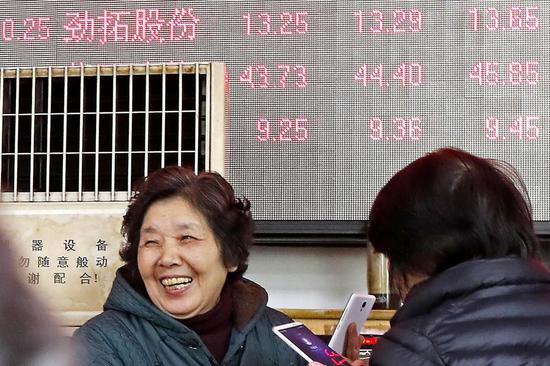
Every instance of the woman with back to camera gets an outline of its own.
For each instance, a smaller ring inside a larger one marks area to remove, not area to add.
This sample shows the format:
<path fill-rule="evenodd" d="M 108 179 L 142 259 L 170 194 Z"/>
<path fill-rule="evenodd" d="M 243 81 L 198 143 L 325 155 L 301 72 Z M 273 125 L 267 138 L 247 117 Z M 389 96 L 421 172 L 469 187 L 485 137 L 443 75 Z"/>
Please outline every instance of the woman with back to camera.
<path fill-rule="evenodd" d="M 138 189 L 124 217 L 122 231 L 128 243 L 120 252 L 125 265 L 118 270 L 103 312 L 90 320 L 74 333 L 76 340 L 82 344 L 86 352 L 86 365 L 182 365 L 193 366 L 215 365 L 272 366 L 304 365 L 304 361 L 271 332 L 272 326 L 291 321 L 285 315 L 267 306 L 267 294 L 262 287 L 242 277 L 247 267 L 249 248 L 253 239 L 253 226 L 247 199 L 235 199 L 233 188 L 218 173 L 195 173 L 182 167 L 167 167 L 152 173 Z"/>
<path fill-rule="evenodd" d="M 371 209 L 368 230 L 369 239 L 376 250 L 388 258 L 393 282 L 404 298 L 404 302 L 391 321 L 391 329 L 381 338 L 373 353 L 371 365 L 533 365 L 550 365 L 550 274 L 541 261 L 539 244 L 534 232 L 530 203 L 523 183 L 514 168 L 504 162 L 480 158 L 457 149 L 445 148 L 433 152 L 416 160 L 396 174 L 380 191 Z"/>
<path fill-rule="evenodd" d="M 380 337 L 370 360 L 370 366 L 460 365 L 475 366 L 550 365 L 550 274 L 540 259 L 540 249 L 533 227 L 530 204 L 524 186 L 515 170 L 506 163 L 477 157 L 458 149 L 444 148 L 421 157 L 394 175 L 378 194 L 370 211 L 368 236 L 376 251 L 384 254 L 389 262 L 392 281 L 404 300 L 391 321 L 391 329 Z"/>

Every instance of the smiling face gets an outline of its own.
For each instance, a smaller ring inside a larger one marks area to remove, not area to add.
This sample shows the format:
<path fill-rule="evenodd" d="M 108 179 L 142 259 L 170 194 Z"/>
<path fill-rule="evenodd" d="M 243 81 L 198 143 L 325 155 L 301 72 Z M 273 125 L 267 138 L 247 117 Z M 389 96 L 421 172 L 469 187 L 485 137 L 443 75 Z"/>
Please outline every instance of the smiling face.
<path fill-rule="evenodd" d="M 213 233 L 202 214 L 180 196 L 156 201 L 148 209 L 144 217 L 140 232 L 140 238 L 138 250 L 138 268 L 148 294 L 151 300 L 159 309 L 175 318 L 187 319 L 211 310 L 217 303 L 229 270 L 224 265 L 219 248 Z"/>

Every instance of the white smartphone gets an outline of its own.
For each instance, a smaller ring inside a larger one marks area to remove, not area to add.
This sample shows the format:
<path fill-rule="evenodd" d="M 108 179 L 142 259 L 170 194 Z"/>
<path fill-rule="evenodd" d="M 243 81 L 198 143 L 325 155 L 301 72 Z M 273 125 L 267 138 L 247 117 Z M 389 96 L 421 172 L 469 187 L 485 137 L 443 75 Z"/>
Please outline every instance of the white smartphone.
<path fill-rule="evenodd" d="M 326 365 L 340 365 L 351 366 L 344 357 L 332 349 L 320 338 L 316 335 L 302 323 L 298 322 L 288 323 L 272 327 L 274 333 L 278 336 L 301 356 L 309 362 L 316 361 Z"/>
<path fill-rule="evenodd" d="M 353 322 L 355 322 L 357 327 L 358 332 L 360 332 L 375 302 L 375 296 L 366 294 L 352 293 L 346 305 L 341 317 L 329 342 L 329 346 L 337 352 L 342 354 L 344 351 L 344 344 L 348 327 Z"/>

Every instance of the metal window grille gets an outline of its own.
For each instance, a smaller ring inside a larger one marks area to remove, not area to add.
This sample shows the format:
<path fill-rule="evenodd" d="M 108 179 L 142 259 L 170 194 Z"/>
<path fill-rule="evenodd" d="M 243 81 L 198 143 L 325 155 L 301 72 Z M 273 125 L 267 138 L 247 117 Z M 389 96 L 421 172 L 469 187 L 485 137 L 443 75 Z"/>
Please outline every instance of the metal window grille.
<path fill-rule="evenodd" d="M 2 201 L 127 201 L 131 196 L 135 182 L 158 168 L 175 164 L 190 167 L 197 171 L 211 168 L 210 151 L 212 120 L 224 120 L 211 115 L 213 110 L 224 112 L 225 106 L 212 108 L 211 103 L 219 102 L 221 98 L 211 98 L 212 90 L 224 89 L 223 85 L 213 85 L 213 80 L 224 82 L 223 69 L 217 64 L 190 64 L 58 67 L 10 68 L 0 69 L 0 175 Z M 222 76 L 212 77 L 213 70 L 222 70 Z"/>

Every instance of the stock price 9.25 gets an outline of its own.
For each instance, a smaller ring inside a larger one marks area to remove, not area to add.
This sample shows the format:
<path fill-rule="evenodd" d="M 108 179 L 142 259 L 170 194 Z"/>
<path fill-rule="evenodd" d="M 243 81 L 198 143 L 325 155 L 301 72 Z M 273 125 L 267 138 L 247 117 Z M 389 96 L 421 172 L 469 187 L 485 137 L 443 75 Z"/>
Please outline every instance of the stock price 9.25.
<path fill-rule="evenodd" d="M 257 130 L 256 140 L 260 142 L 281 142 L 285 143 L 298 142 L 304 142 L 308 140 L 309 136 L 309 131 L 308 126 L 309 122 L 308 118 L 304 117 L 288 118 L 284 117 L 273 120 L 266 118 L 258 118 L 256 121 L 256 132 Z"/>

